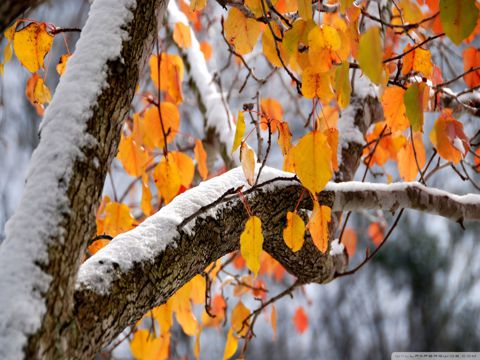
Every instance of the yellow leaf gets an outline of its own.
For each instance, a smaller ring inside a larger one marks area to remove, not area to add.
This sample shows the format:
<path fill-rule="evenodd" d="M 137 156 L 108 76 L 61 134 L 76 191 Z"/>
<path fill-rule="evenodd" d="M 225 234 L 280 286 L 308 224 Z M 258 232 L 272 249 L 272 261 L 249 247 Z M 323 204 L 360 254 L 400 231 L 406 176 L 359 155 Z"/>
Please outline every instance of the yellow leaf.
<path fill-rule="evenodd" d="M 308 35 L 308 42 L 309 48 L 308 52 L 311 66 L 316 72 L 321 73 L 329 71 L 332 67 L 332 59 L 335 55 L 335 52 L 339 50 L 341 46 L 341 40 L 337 31 L 334 27 L 324 24 L 324 25 L 313 28 Z"/>
<path fill-rule="evenodd" d="M 177 22 L 174 27 L 173 36 L 173 38 L 176 44 L 181 48 L 189 48 L 191 45 L 191 31 L 189 26 L 181 22 Z"/>
<path fill-rule="evenodd" d="M 429 50 L 425 50 L 421 48 L 416 48 L 415 50 L 410 52 L 403 57 L 402 75 L 406 75 L 412 70 L 421 74 L 429 78 L 433 71 L 433 65 L 431 61 L 431 54 Z M 404 52 L 408 51 L 413 47 L 409 44 L 405 47 Z"/>
<path fill-rule="evenodd" d="M 133 140 L 133 136 L 124 137 L 122 134 L 119 146 L 119 151 L 117 157 L 122 164 L 126 172 L 130 175 L 136 177 L 140 176 L 144 172 L 147 165 L 149 161 L 149 157 L 148 153 Z"/>
<path fill-rule="evenodd" d="M 351 87 L 351 83 L 349 77 L 349 62 L 344 62 L 336 69 L 335 78 L 335 87 L 337 94 L 337 101 L 339 105 L 344 110 L 350 103 Z"/>
<path fill-rule="evenodd" d="M 250 315 L 250 310 L 244 305 L 242 301 L 239 301 L 235 307 L 232 311 L 231 316 L 231 324 L 232 330 L 240 336 L 245 336 L 249 329 L 250 321 L 245 321 Z"/>
<path fill-rule="evenodd" d="M 207 158 L 207 154 L 203 146 L 202 141 L 197 139 L 195 142 L 194 152 L 195 156 L 195 160 L 197 161 L 197 168 L 202 179 L 202 180 L 206 180 L 208 176 Z"/>
<path fill-rule="evenodd" d="M 190 336 L 194 336 L 198 331 L 198 324 L 196 319 L 191 309 L 191 308 L 183 308 L 179 309 L 175 312 L 176 318 L 182 329 L 185 333 L 186 334 Z"/>
<path fill-rule="evenodd" d="M 44 58 L 51 48 L 54 37 L 47 32 L 45 23 L 31 23 L 24 28 L 14 34 L 13 41 L 15 53 L 21 64 L 31 72 L 34 73 L 40 68 L 44 69 Z"/>
<path fill-rule="evenodd" d="M 296 252 L 302 248 L 304 241 L 305 225 L 301 217 L 297 214 L 289 211 L 287 214 L 287 225 L 283 231 L 283 238 L 287 246 L 294 252 Z"/>
<path fill-rule="evenodd" d="M 278 125 L 283 119 L 283 110 L 282 106 L 278 100 L 271 98 L 266 98 L 261 100 L 260 104 L 261 114 L 261 119 L 260 128 L 263 130 L 268 130 L 268 123 L 270 123 L 270 128 L 272 133 L 276 132 Z"/>
<path fill-rule="evenodd" d="M 207 1 L 208 0 L 191 0 L 190 3 L 190 7 L 191 11 L 200 11 L 204 9 L 206 5 Z"/>
<path fill-rule="evenodd" d="M 327 142 L 331 150 L 331 162 L 333 171 L 338 171 L 338 164 L 337 151 L 339 139 L 339 136 L 338 129 L 334 128 L 328 128 L 330 129 L 325 129 L 323 132 L 324 134 L 327 138 Z"/>
<path fill-rule="evenodd" d="M 133 228 L 134 222 L 135 221 L 132 215 L 131 215 L 129 207 L 125 204 L 120 203 L 116 202 L 109 202 L 105 207 L 105 213 L 106 215 L 104 225 L 104 229 L 105 233 L 113 237 L 119 234 L 127 231 Z"/>
<path fill-rule="evenodd" d="M 261 24 L 254 19 L 247 18 L 239 9 L 231 8 L 228 13 L 227 18 L 224 23 L 224 30 L 226 39 L 235 49 L 240 55 L 244 55 L 252 51 L 256 44 L 262 29 Z"/>
<path fill-rule="evenodd" d="M 366 76 L 375 84 L 381 84 L 383 77 L 383 68 L 382 63 L 383 51 L 379 27 L 372 27 L 365 32 L 362 36 L 361 34 L 358 51 L 358 60 L 360 67 Z"/>
<path fill-rule="evenodd" d="M 307 67 L 304 71 L 302 75 L 302 92 L 305 98 L 311 99 L 314 98 L 318 98 L 323 102 L 327 102 L 331 100 L 334 96 L 330 77 L 328 73 L 319 73 L 311 67 Z"/>
<path fill-rule="evenodd" d="M 234 142 L 231 153 L 233 153 L 241 144 L 243 136 L 245 132 L 246 126 L 243 112 L 239 112 L 238 115 L 235 134 L 234 138 Z"/>
<path fill-rule="evenodd" d="M 237 349 L 238 345 L 238 339 L 234 336 L 232 327 L 228 332 L 227 336 L 227 340 L 225 346 L 223 358 L 223 360 L 227 360 L 231 358 L 235 353 Z"/>
<path fill-rule="evenodd" d="M 13 40 L 17 26 L 18 26 L 18 21 L 15 21 L 11 26 L 4 31 L 4 35 L 6 39 L 10 42 Z"/>
<path fill-rule="evenodd" d="M 328 246 L 328 224 L 331 219 L 331 209 L 327 206 L 320 205 L 315 198 L 314 207 L 309 221 L 307 227 L 312 237 L 312 239 L 317 248 L 323 253 L 326 253 Z"/>
<path fill-rule="evenodd" d="M 45 84 L 42 78 L 37 74 L 33 74 L 27 82 L 26 91 L 26 95 L 30 102 L 34 105 L 40 104 L 41 105 L 51 102 L 51 94 L 48 88 Z"/>
<path fill-rule="evenodd" d="M 179 169 L 170 153 L 167 156 L 167 158 L 163 157 L 155 168 L 153 174 L 154 180 L 160 194 L 165 200 L 167 204 L 177 195 L 181 185 L 181 177 Z"/>
<path fill-rule="evenodd" d="M 197 275 L 190 280 L 191 286 L 191 288 L 190 297 L 194 304 L 204 304 L 205 302 L 206 281 L 204 277 L 200 275 Z"/>
<path fill-rule="evenodd" d="M 141 208 L 144 214 L 147 216 L 151 215 L 153 212 L 153 208 L 151 203 L 152 201 L 152 196 L 150 188 L 148 182 L 148 176 L 146 173 L 142 174 L 142 191 L 141 204 Z"/>
<path fill-rule="evenodd" d="M 169 333 L 173 323 L 171 302 L 167 301 L 166 303 L 156 307 L 151 310 L 154 318 L 157 322 L 160 327 L 160 333 L 163 334 Z"/>
<path fill-rule="evenodd" d="M 419 168 L 422 170 L 426 162 L 426 153 L 424 145 L 422 139 L 422 134 L 418 132 L 414 133 L 413 144 L 415 148 L 415 152 L 412 145 L 412 139 L 406 142 L 402 149 L 398 153 L 398 167 L 399 173 L 402 179 L 406 181 L 414 181 L 417 176 L 419 172 Z"/>
<path fill-rule="evenodd" d="M 171 101 L 177 104 L 181 103 L 183 100 L 182 87 L 182 83 L 184 76 L 184 66 L 182 60 L 179 55 L 163 53 L 160 56 L 160 61 L 158 61 L 158 56 L 152 56 L 149 63 L 150 65 L 151 78 L 157 88 L 163 91 L 166 91 Z"/>
<path fill-rule="evenodd" d="M 333 175 L 331 160 L 332 156 L 330 147 L 328 144 L 327 137 L 322 133 L 318 131 L 313 131 L 302 137 L 297 145 L 292 149 L 295 172 L 299 178 L 303 186 L 309 190 L 312 194 L 316 194 L 322 190 Z"/>
<path fill-rule="evenodd" d="M 262 232 L 261 221 L 257 216 L 251 216 L 247 221 L 244 229 L 240 237 L 240 250 L 243 258 L 245 259 L 248 269 L 252 271 L 254 274 L 256 276 L 260 267 L 260 257 L 262 250 L 263 240 L 264 240 Z"/>
<path fill-rule="evenodd" d="M 56 69 L 57 73 L 61 76 L 65 72 L 67 64 L 67 62 L 70 56 L 69 54 L 65 54 L 61 56 L 57 65 L 56 64 Z"/>
<path fill-rule="evenodd" d="M 132 340 L 130 343 L 130 349 L 134 357 L 139 360 L 163 360 L 167 359 L 169 354 L 170 339 L 170 335 L 171 334 L 167 333 L 157 338 L 152 334 L 150 334 L 148 330 L 140 329 L 135 332 Z"/>
<path fill-rule="evenodd" d="M 312 20 L 313 13 L 312 8 L 312 1 L 310 0 L 297 0 L 298 7 L 298 11 L 301 18 L 308 21 L 308 20 Z"/>
<path fill-rule="evenodd" d="M 288 54 L 284 47 L 283 42 L 275 41 L 271 30 L 268 28 L 264 32 L 262 38 L 262 42 L 263 52 L 268 61 L 275 67 L 282 67 L 282 59 L 284 64 L 288 64 Z M 281 38 L 281 31 L 276 23 L 272 22 L 272 27 L 273 31 L 278 38 Z M 280 58 L 277 53 L 280 53 Z"/>
<path fill-rule="evenodd" d="M 146 110 L 142 123 L 143 127 L 143 143 L 148 148 L 152 148 L 156 147 L 162 149 L 165 145 L 165 136 L 167 143 L 171 143 L 177 134 L 180 124 L 180 114 L 176 105 L 169 102 L 162 102 L 160 105 L 160 111 L 155 105 Z"/>
<path fill-rule="evenodd" d="M 241 146 L 240 153 L 240 158 L 243 171 L 248 184 L 252 186 L 254 183 L 255 164 L 256 162 L 255 153 L 251 147 L 244 141 Z"/>

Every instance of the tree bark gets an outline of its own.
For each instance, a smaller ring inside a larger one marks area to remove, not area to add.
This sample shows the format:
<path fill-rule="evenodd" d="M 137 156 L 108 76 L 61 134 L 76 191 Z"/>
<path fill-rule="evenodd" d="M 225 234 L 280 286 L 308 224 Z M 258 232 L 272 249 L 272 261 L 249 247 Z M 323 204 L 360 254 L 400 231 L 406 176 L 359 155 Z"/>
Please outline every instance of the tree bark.
<path fill-rule="evenodd" d="M 28 10 L 33 8 L 46 1 L 44 0 L 3 0 L 0 4 L 0 33 L 2 33 L 19 17 Z"/>

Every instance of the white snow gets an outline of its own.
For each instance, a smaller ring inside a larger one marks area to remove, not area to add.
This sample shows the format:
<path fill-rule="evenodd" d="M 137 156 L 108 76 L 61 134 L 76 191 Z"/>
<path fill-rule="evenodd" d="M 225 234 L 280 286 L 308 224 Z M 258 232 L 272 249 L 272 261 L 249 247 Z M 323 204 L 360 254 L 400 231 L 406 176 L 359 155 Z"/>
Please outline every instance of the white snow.
<path fill-rule="evenodd" d="M 191 35 L 191 47 L 182 50 L 186 55 L 191 68 L 190 74 L 199 90 L 203 102 L 207 110 L 206 116 L 208 127 L 214 128 L 219 136 L 219 140 L 226 146 L 227 153 L 230 157 L 230 151 L 233 145 L 235 126 L 233 122 L 231 111 L 228 108 L 228 114 L 219 92 L 208 69 L 206 61 L 195 34 L 190 27 Z M 175 1 L 170 1 L 167 9 L 169 23 L 173 25 L 178 22 L 181 22 L 189 26 L 188 20 L 182 11 L 180 11 Z M 238 165 L 238 160 L 235 156 L 230 158 Z"/>
<path fill-rule="evenodd" d="M 330 252 L 329 251 L 330 256 L 342 255 L 344 251 L 344 245 L 341 243 L 339 243 L 339 239 L 336 239 L 331 242 L 330 247 L 331 247 Z"/>
<path fill-rule="evenodd" d="M 201 183 L 197 186 L 178 196 L 170 203 L 135 228 L 114 238 L 109 244 L 85 262 L 80 269 L 76 286 L 89 288 L 100 294 L 108 292 L 112 280 L 115 275 L 111 271 L 111 265 L 114 261 L 119 265 L 119 269 L 124 272 L 131 268 L 134 262 L 139 262 L 152 260 L 165 249 L 167 245 L 172 244 L 178 234 L 177 227 L 183 220 L 204 206 L 210 204 L 219 198 L 229 189 L 241 187 L 244 191 L 250 188 L 245 178 L 241 167 L 238 167 L 222 175 Z M 259 183 L 278 177 L 293 177 L 293 174 L 265 166 L 260 177 Z M 204 216 L 215 213 L 223 205 L 221 204 L 207 212 Z M 194 226 L 194 220 L 183 228 L 188 232 Z M 281 186 L 281 182 L 272 186 Z"/>
<path fill-rule="evenodd" d="M 70 60 L 66 73 L 61 79 L 52 102 L 47 109 L 41 128 L 41 142 L 33 154 L 25 188 L 19 207 L 6 226 L 6 238 L 0 247 L 0 359 L 22 359 L 22 348 L 26 343 L 27 337 L 39 328 L 46 308 L 43 296 L 50 284 L 52 278 L 42 271 L 39 264 L 48 264 L 48 245 L 52 238 L 62 238 L 64 231 L 59 224 L 61 212 L 68 213 L 69 205 L 63 184 L 67 184 L 71 175 L 73 161 L 83 156 L 81 148 L 92 145 L 92 139 L 86 136 L 85 132 L 86 121 L 92 113 L 98 95 L 106 84 L 106 61 L 119 58 L 122 42 L 128 35 L 122 28 L 132 16 L 130 9 L 136 5 L 135 0 L 96 0 L 92 6 L 87 23 L 83 29 L 74 54 Z"/>
<path fill-rule="evenodd" d="M 339 159 L 341 159 L 341 152 L 343 148 L 347 149 L 350 143 L 357 143 L 361 145 L 365 144 L 364 136 L 357 126 L 354 124 L 355 119 L 355 115 L 357 108 L 355 105 L 350 104 L 346 109 L 341 112 L 341 116 L 338 122 L 339 136 L 339 144 L 338 149 L 339 155 Z"/>

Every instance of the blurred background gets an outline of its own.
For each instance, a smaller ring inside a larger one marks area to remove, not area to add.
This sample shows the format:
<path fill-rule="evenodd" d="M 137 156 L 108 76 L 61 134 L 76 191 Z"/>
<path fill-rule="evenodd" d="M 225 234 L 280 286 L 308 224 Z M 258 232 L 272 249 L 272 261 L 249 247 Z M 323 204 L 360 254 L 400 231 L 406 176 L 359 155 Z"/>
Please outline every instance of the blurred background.
<path fill-rule="evenodd" d="M 465 231 L 457 224 L 434 216 L 408 211 L 403 217 L 389 242 L 371 262 L 354 275 L 342 278 L 324 286 L 309 285 L 292 292 L 293 299 L 287 296 L 276 303 L 277 330 L 275 335 L 269 321 L 269 309 L 260 317 L 255 330 L 256 336 L 249 345 L 246 358 L 252 359 L 387 359 L 393 351 L 478 351 L 480 347 L 480 271 L 479 224 L 467 223 Z M 0 80 L 0 243 L 4 237 L 4 225 L 15 209 L 21 195 L 31 153 L 38 143 L 38 130 L 41 118 L 25 96 L 25 85 L 29 75 L 14 59 L 6 67 L 4 76 Z M 311 107 L 310 103 L 299 101 L 283 72 L 274 70 L 257 52 L 247 57 L 257 76 L 269 79 L 264 85 L 249 79 L 243 89 L 246 72 L 238 69 L 219 34 L 219 18 L 226 13 L 212 1 L 202 21 L 212 23 L 199 33 L 199 38 L 209 40 L 213 48 L 213 58 L 208 64 L 231 109 L 235 112 L 241 109 L 242 104 L 256 101 L 256 96 L 273 97 L 281 102 L 295 140 L 306 131 L 303 126 Z M 51 0 L 24 17 L 49 22 L 62 27 L 82 27 L 88 14 L 89 2 L 76 0 Z M 375 248 L 368 230 L 372 215 L 360 213 L 353 216 L 349 224 L 358 237 L 357 251 L 350 261 L 351 266 L 362 261 L 366 248 Z M 182 132 L 200 136 L 202 129 L 194 91 L 185 82 L 184 87 L 186 101 L 182 108 Z M 222 357 L 228 326 L 218 329 L 205 329 L 201 336 L 201 359 L 214 359 Z M 449 168 L 434 175 L 428 184 L 461 194 L 478 191 L 468 182 L 464 182 Z M 172 330 L 171 358 L 193 358 L 194 338 L 186 337 L 177 323 Z M 462 71 L 461 57 L 449 51 L 447 45 L 432 50 L 448 79 Z M 50 54 L 47 82 L 53 94 L 58 78 L 55 68 L 58 58 L 66 52 L 64 42 L 56 40 Z M 279 283 L 265 278 L 269 297 L 278 293 L 295 280 L 287 275 Z M 129 183 L 128 178 L 115 163 L 111 174 L 118 192 L 122 193 Z M 127 340 L 100 357 L 131 359 Z M 473 135 L 478 126 L 478 118 L 463 116 L 467 135 Z M 299 308 L 306 314 L 306 329 L 302 332 L 293 320 Z M 268 160 L 269 165 L 282 167 L 282 159 L 279 151 L 273 151 Z M 73 52 L 78 33 L 65 33 L 66 41 Z M 439 114 L 429 114 L 426 119 L 426 135 Z M 395 165 L 387 164 L 379 172 L 395 174 Z M 244 301 L 253 309 L 259 302 L 251 296 Z M 163 48 L 176 52 L 174 44 L 168 38 Z M 188 139 L 179 139 L 178 146 L 188 145 Z M 106 195 L 113 191 L 108 181 L 105 186 Z M 391 214 L 384 214 L 386 223 L 391 221 Z M 256 139 L 250 145 L 257 146 Z M 386 181 L 381 177 L 375 181 Z"/>

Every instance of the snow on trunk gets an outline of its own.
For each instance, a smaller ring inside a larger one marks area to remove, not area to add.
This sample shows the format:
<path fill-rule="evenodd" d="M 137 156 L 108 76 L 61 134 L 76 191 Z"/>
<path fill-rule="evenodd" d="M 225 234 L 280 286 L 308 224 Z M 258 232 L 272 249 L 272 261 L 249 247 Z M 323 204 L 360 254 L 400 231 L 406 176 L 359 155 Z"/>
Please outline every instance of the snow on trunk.
<path fill-rule="evenodd" d="M 40 268 L 49 264 L 48 248 L 53 239 L 62 242 L 69 240 L 64 238 L 65 230 L 61 225 L 62 214 L 70 212 L 70 205 L 66 193 L 74 162 L 83 156 L 82 148 L 93 146 L 94 140 L 85 132 L 87 120 L 91 117 L 97 98 L 107 83 L 107 62 L 121 57 L 122 43 L 128 36 L 124 26 L 132 19 L 132 10 L 136 4 L 135 0 L 96 0 L 91 9 L 74 54 L 68 62 L 67 71 L 60 81 L 51 104 L 47 109 L 41 128 L 41 142 L 32 156 L 25 188 L 19 207 L 6 226 L 6 238 L 0 248 L 0 359 L 19 359 L 23 357 L 22 348 L 26 345 L 27 337 L 39 329 L 46 311 L 44 295 L 53 279 Z"/>

